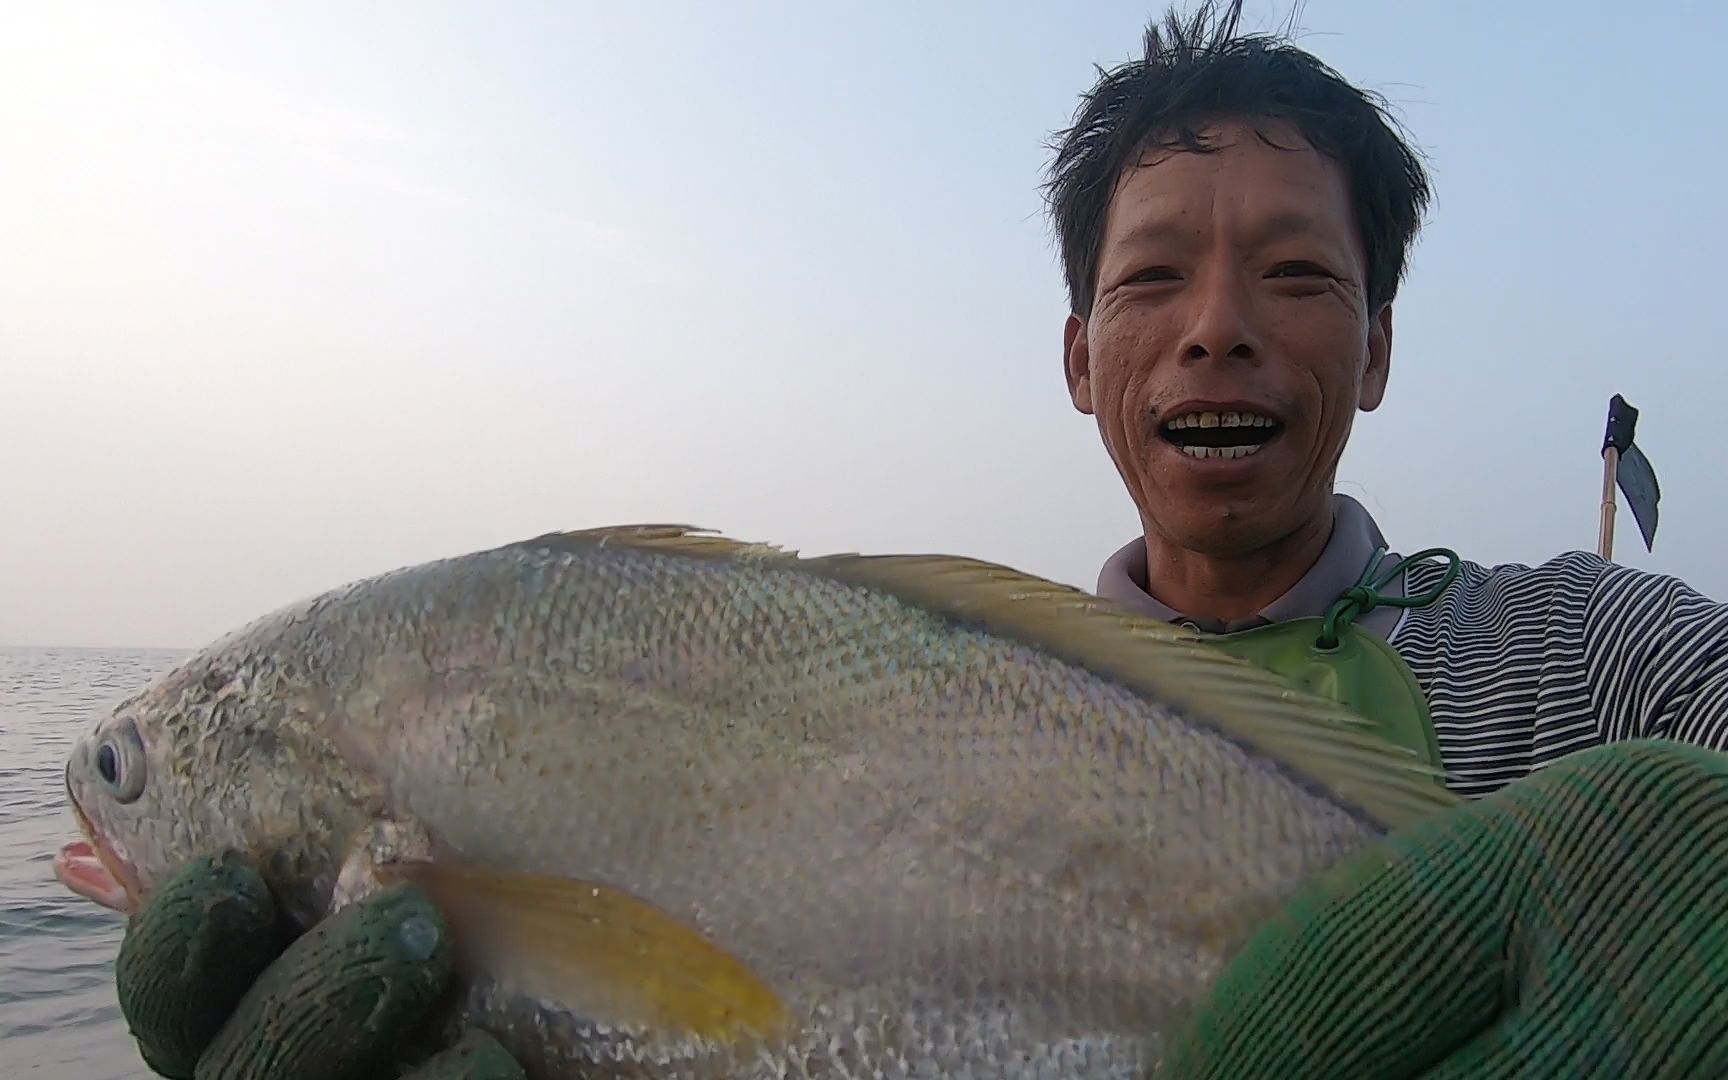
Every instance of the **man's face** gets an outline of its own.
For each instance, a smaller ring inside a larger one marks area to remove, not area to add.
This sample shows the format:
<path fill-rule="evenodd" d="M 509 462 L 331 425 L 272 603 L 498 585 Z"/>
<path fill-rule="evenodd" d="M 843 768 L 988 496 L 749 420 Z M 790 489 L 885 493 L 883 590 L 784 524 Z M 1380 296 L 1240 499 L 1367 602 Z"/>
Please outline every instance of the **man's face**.
<path fill-rule="evenodd" d="M 1391 306 L 1370 313 L 1366 301 L 1366 263 L 1341 170 L 1284 125 L 1261 125 L 1282 150 L 1265 144 L 1248 124 L 1221 124 L 1211 134 L 1216 153 L 1156 152 L 1125 176 L 1109 209 L 1098 265 L 1096 298 L 1089 315 L 1069 317 L 1065 333 L 1067 376 L 1075 406 L 1096 417 L 1104 440 L 1148 527 L 1183 549 L 1225 557 L 1246 554 L 1283 539 L 1327 512 L 1335 469 L 1357 411 L 1377 408 L 1386 382 L 1391 338 Z"/>

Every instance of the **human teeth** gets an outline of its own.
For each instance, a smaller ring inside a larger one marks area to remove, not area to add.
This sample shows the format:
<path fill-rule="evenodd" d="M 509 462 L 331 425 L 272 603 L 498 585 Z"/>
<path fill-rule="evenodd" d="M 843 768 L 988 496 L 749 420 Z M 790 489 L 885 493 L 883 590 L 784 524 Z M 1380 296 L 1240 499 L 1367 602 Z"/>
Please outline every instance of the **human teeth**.
<path fill-rule="evenodd" d="M 1182 415 L 1167 421 L 1164 427 L 1168 430 L 1179 430 L 1189 428 L 1203 428 L 1266 427 L 1273 426 L 1277 421 L 1263 415 L 1245 412 L 1202 412 Z"/>
<path fill-rule="evenodd" d="M 1184 446 L 1180 447 L 1182 452 L 1196 458 L 1205 459 L 1215 458 L 1232 459 L 1249 456 L 1260 451 L 1264 444 L 1224 447 Z"/>

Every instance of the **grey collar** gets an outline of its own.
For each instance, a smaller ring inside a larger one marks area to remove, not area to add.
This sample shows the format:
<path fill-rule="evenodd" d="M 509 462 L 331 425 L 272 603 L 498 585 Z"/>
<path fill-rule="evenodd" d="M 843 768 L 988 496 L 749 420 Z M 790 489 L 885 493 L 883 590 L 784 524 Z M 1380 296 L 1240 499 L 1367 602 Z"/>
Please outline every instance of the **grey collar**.
<path fill-rule="evenodd" d="M 1252 617 L 1228 621 L 1192 618 L 1170 608 L 1147 592 L 1147 565 L 1144 537 L 1135 538 L 1112 555 L 1101 570 L 1096 591 L 1099 596 L 1130 609 L 1168 621 L 1179 622 L 1209 633 L 1229 633 L 1274 623 L 1323 615 L 1345 591 L 1356 584 L 1376 548 L 1387 544 L 1375 521 L 1355 499 L 1334 493 L 1334 522 L 1331 536 L 1314 566 L 1295 585 Z M 1381 606 L 1356 619 L 1356 624 L 1386 639 L 1399 621 L 1399 609 Z M 1381 593 L 1400 597 L 1404 595 L 1404 576 L 1401 572 Z M 1388 553 L 1387 566 L 1395 562 L 1398 556 Z"/>

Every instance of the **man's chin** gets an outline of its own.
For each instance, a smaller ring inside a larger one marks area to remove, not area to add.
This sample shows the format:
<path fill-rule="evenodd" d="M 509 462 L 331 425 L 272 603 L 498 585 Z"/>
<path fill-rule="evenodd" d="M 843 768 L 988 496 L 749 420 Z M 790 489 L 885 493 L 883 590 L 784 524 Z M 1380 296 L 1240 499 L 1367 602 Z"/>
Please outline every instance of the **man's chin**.
<path fill-rule="evenodd" d="M 1219 559 L 1239 559 L 1273 549 L 1303 530 L 1307 518 L 1286 500 L 1255 491 L 1183 490 L 1179 488 L 1158 494 L 1141 512 L 1150 535 L 1162 537 L 1178 549 Z"/>

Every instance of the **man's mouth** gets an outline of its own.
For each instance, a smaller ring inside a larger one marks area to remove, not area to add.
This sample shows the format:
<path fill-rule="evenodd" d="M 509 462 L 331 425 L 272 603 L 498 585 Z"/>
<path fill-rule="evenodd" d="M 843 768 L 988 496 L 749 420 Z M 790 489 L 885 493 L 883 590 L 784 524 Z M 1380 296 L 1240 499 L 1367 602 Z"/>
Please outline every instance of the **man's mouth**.
<path fill-rule="evenodd" d="M 1272 416 L 1248 411 L 1192 411 L 1171 416 L 1159 427 L 1160 435 L 1187 455 L 1201 459 L 1234 459 L 1254 455 L 1282 431 L 1283 424 Z"/>

